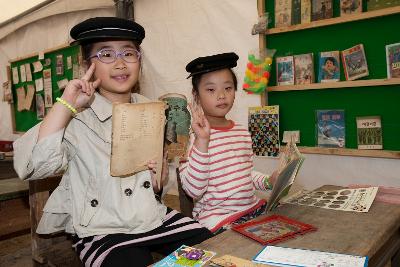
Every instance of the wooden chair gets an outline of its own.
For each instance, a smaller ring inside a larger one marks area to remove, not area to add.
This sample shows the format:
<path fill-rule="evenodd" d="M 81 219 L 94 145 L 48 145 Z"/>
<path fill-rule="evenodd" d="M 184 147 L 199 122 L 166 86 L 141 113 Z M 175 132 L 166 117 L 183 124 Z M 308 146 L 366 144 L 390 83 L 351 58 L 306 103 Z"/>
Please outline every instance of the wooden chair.
<path fill-rule="evenodd" d="M 186 191 L 183 190 L 179 172 L 179 168 L 176 168 L 176 174 L 178 186 L 178 192 L 179 196 L 180 208 L 182 214 L 188 217 L 193 218 L 192 211 L 193 211 L 194 203 L 193 199 L 184 192 Z"/>
<path fill-rule="evenodd" d="M 60 233 L 48 235 L 40 235 L 35 232 L 43 212 L 42 211 L 51 193 L 58 185 L 62 177 L 52 177 L 39 180 L 29 181 L 29 198 L 31 214 L 31 236 L 32 256 L 33 266 L 61 266 L 78 267 L 83 266 L 80 260 L 72 247 L 72 243 L 69 234 L 64 233 Z"/>

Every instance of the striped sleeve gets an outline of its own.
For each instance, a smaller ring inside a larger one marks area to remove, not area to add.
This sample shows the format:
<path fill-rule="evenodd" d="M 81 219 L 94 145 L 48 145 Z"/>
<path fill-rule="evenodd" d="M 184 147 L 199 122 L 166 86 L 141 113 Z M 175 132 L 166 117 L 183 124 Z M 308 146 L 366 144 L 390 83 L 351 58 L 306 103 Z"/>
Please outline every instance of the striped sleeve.
<path fill-rule="evenodd" d="M 194 146 L 193 146 L 189 154 L 188 161 L 181 165 L 179 169 L 180 173 L 181 183 L 182 181 L 182 187 L 187 194 L 193 198 L 196 199 L 200 198 L 207 190 L 208 186 L 209 172 L 209 162 L 210 158 L 209 153 L 204 153 L 200 151 Z"/>
<path fill-rule="evenodd" d="M 254 185 L 257 190 L 261 190 L 265 191 L 267 190 L 271 190 L 272 188 L 265 186 L 271 183 L 268 182 L 270 176 L 254 170 L 251 173 L 251 175 L 253 182 Z"/>

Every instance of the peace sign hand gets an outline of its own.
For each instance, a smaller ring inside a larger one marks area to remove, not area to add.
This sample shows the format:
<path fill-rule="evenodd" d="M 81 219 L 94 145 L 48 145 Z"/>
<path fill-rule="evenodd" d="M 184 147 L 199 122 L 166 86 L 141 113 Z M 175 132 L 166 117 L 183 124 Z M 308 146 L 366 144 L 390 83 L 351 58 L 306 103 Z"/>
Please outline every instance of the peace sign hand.
<path fill-rule="evenodd" d="M 98 79 L 93 82 L 89 82 L 93 75 L 95 69 L 95 65 L 93 62 L 89 68 L 81 79 L 75 79 L 70 81 L 67 85 L 62 96 L 63 99 L 65 100 L 77 109 L 81 109 L 87 107 L 93 95 L 95 90 L 100 84 L 102 80 Z"/>
<path fill-rule="evenodd" d="M 196 139 L 203 141 L 208 143 L 208 142 L 210 138 L 210 125 L 206 117 L 205 116 L 203 111 L 201 107 L 194 103 L 188 105 L 191 112 L 192 116 L 192 121 L 191 125 L 193 130 L 195 134 Z"/>

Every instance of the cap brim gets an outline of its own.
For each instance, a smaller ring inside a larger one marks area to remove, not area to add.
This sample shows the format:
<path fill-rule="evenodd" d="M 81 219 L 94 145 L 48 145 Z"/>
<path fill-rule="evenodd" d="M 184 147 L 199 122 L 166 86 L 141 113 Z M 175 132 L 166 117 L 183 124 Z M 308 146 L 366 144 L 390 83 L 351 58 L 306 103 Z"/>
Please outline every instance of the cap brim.
<path fill-rule="evenodd" d="M 88 43 L 99 42 L 109 40 L 131 40 L 136 42 L 140 45 L 142 41 L 136 38 L 130 38 L 126 36 L 97 36 L 95 37 L 91 37 L 81 38 L 77 40 L 73 40 L 71 43 L 70 41 L 70 45 L 75 45 Z"/>
<path fill-rule="evenodd" d="M 214 71 L 228 68 L 228 69 L 232 68 L 228 65 L 224 66 L 217 66 L 219 67 L 210 68 L 196 72 L 190 73 L 190 74 L 186 79 L 190 78 L 191 77 L 196 75 L 210 72 Z"/>

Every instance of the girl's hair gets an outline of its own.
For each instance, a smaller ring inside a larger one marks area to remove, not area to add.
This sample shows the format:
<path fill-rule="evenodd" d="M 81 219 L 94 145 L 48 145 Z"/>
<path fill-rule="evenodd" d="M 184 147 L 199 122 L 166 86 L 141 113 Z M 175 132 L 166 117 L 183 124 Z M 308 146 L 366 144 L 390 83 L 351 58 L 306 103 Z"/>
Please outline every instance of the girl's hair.
<path fill-rule="evenodd" d="M 95 42 L 89 42 L 91 43 L 82 44 L 82 57 L 84 61 L 84 63 L 90 65 L 87 63 L 89 63 L 91 59 L 90 57 L 94 54 L 93 49 Z M 140 93 L 140 84 L 139 79 L 138 81 L 131 91 L 133 93 Z M 132 42 L 136 50 L 142 53 L 140 45 L 137 42 L 133 41 Z M 142 58 L 141 56 L 139 61 L 140 67 L 140 71 L 142 71 Z"/>
<path fill-rule="evenodd" d="M 199 90 L 199 86 L 202 76 L 207 73 L 199 73 L 201 74 L 193 75 L 192 78 L 192 93 L 194 96 L 196 101 L 198 100 Z M 232 69 L 228 68 L 228 69 L 232 76 L 235 92 L 237 89 L 237 79 L 236 75 Z"/>

